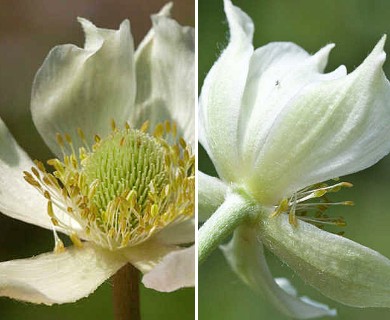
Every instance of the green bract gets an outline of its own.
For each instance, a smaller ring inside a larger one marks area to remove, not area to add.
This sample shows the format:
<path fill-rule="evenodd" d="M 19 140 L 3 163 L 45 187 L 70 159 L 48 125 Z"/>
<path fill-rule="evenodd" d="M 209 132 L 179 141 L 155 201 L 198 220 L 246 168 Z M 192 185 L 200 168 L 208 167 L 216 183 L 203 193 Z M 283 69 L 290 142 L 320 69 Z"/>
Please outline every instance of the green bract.
<path fill-rule="evenodd" d="M 299 298 L 287 280 L 273 281 L 264 259 L 263 245 L 285 262 L 307 282 L 329 297 L 348 305 L 360 307 L 390 307 L 390 260 L 372 250 L 340 236 L 326 232 L 317 227 L 325 224 L 344 225 L 343 219 L 328 217 L 324 212 L 331 205 L 352 205 L 349 201 L 331 203 L 326 194 L 352 185 L 346 182 L 335 182 L 331 186 L 322 182 L 365 169 L 375 163 L 390 152 L 390 85 L 382 70 L 386 55 L 383 50 L 385 37 L 381 39 L 361 65 L 348 75 L 343 65 L 331 73 L 323 73 L 330 52 L 334 45 L 327 45 L 312 56 L 294 43 L 271 43 L 255 50 L 252 45 L 253 23 L 245 13 L 225 0 L 225 9 L 230 31 L 229 43 L 206 77 L 200 96 L 199 121 L 199 139 L 214 164 L 220 179 L 199 173 L 199 203 L 200 217 L 206 221 L 199 232 L 199 256 L 202 261 L 229 233 L 234 232 L 233 240 L 222 250 L 235 272 L 252 288 L 263 293 L 286 315 L 297 318 L 307 318 L 336 314 L 332 310 L 305 297 Z"/>

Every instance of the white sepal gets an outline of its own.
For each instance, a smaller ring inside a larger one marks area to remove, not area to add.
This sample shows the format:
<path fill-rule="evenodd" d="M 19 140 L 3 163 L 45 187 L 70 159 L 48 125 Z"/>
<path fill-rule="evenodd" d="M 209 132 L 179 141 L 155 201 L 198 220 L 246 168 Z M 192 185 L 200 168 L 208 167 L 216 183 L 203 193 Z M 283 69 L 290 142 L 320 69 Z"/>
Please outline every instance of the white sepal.
<path fill-rule="evenodd" d="M 224 254 L 231 267 L 242 280 L 255 291 L 261 294 L 280 311 L 289 317 L 303 319 L 307 319 L 325 316 L 332 316 L 336 315 L 336 311 L 323 304 L 311 300 L 304 297 L 298 297 L 296 291 L 290 284 L 291 283 L 279 279 L 276 283 L 269 269 L 265 257 L 262 243 L 258 240 L 257 231 L 252 227 L 242 225 L 235 230 L 233 238 L 227 245 L 221 247 Z"/>
<path fill-rule="evenodd" d="M 323 70 L 327 64 L 329 53 L 335 45 L 329 44 L 313 55 L 309 55 L 305 50 L 295 44 L 286 42 L 273 42 L 257 49 L 252 56 L 240 113 L 239 133 L 243 167 L 248 168 L 247 176 L 253 174 L 249 168 L 253 168 L 257 165 L 258 157 L 268 138 L 269 132 L 278 118 L 283 116 L 291 101 L 301 94 L 302 90 L 308 86 L 316 85 L 322 82 L 339 78 L 346 75 L 346 68 L 342 66 L 333 72 L 323 75 Z"/>
<path fill-rule="evenodd" d="M 200 222 L 202 222 L 208 219 L 224 201 L 228 188 L 222 181 L 217 178 L 207 175 L 202 172 L 198 171 L 198 218 Z"/>
<path fill-rule="evenodd" d="M 44 304 L 48 305 L 74 302 L 92 293 L 100 285 L 126 263 L 126 259 L 122 256 L 107 250 L 99 248 L 88 243 L 84 243 L 82 248 L 71 247 L 66 249 L 66 251 L 61 253 L 45 253 L 32 258 L 8 261 L 0 263 L 0 296 L 4 296 L 19 300 L 40 304 Z"/>
<path fill-rule="evenodd" d="M 220 177 L 226 181 L 235 181 L 240 174 L 241 164 L 239 160 L 238 147 L 239 143 L 238 136 L 238 124 L 240 116 L 240 109 L 251 56 L 253 52 L 252 40 L 254 28 L 251 19 L 240 9 L 232 5 L 231 0 L 225 0 L 224 3 L 230 31 L 230 39 L 228 45 L 216 63 L 215 63 L 205 79 L 199 102 L 199 131 L 200 141 L 207 151 L 217 170 Z"/>
<path fill-rule="evenodd" d="M 390 286 L 390 260 L 377 252 L 341 236 L 326 232 L 306 222 L 299 220 L 296 228 L 289 223 L 288 216 L 284 214 L 274 217 L 269 217 L 269 213 L 264 213 L 259 225 L 258 236 L 265 246 L 295 271 L 306 282 L 319 290 L 328 297 L 347 305 L 358 307 L 390 307 Z"/>
<path fill-rule="evenodd" d="M 167 244 L 160 242 L 156 239 L 152 238 L 140 244 L 135 246 L 122 249 L 121 252 L 126 258 L 128 262 L 132 264 L 144 274 L 150 272 L 155 266 L 159 264 L 166 255 L 172 252 L 180 249 L 181 248 L 175 245 Z"/>
<path fill-rule="evenodd" d="M 160 231 L 154 238 L 158 241 L 165 244 L 172 245 L 176 245 L 192 243 L 195 241 L 195 219 L 191 218 L 183 221 L 176 221 L 167 226 Z"/>
<path fill-rule="evenodd" d="M 183 27 L 169 17 L 171 4 L 167 4 L 160 12 L 152 17 L 153 26 L 151 30 L 142 42 L 136 52 L 137 87 L 136 108 L 130 117 L 130 122 L 135 125 L 140 125 L 147 119 L 150 123 L 151 127 L 166 120 L 175 121 L 178 126 L 179 134 L 194 145 L 194 133 L 195 123 L 194 108 L 195 94 L 194 89 L 195 41 L 194 29 L 189 27 Z"/>
<path fill-rule="evenodd" d="M 56 133 L 67 133 L 72 137 L 76 152 L 82 144 L 77 135 L 77 129 L 82 128 L 90 145 L 96 133 L 105 137 L 111 130 L 111 121 L 115 120 L 118 126 L 122 126 L 129 116 L 131 110 L 134 106 L 136 85 L 135 84 L 135 70 L 133 52 L 133 41 L 128 20 L 123 21 L 118 30 L 112 30 L 97 28 L 88 20 L 79 18 L 86 35 L 85 49 L 69 44 L 57 46 L 51 50 L 35 77 L 33 85 L 31 101 L 31 110 L 34 122 L 39 132 L 46 143 L 57 156 L 63 156 L 56 142 Z"/>
<path fill-rule="evenodd" d="M 35 165 L 21 147 L 17 143 L 2 120 L 0 118 L 0 211 L 4 214 L 10 217 L 48 229 L 52 229 L 53 225 L 47 211 L 47 200 L 32 186 L 25 181 L 23 177 L 23 171 L 31 171 L 31 167 Z M 66 224 L 76 229 L 80 227 L 77 222 L 72 219 L 68 215 L 57 208 L 55 208 L 57 216 Z M 63 231 L 60 227 L 58 231 Z"/>
<path fill-rule="evenodd" d="M 263 204 L 274 204 L 293 192 L 316 183 L 362 170 L 374 164 L 387 154 L 390 149 L 390 85 L 383 72 L 382 67 L 385 60 L 385 55 L 383 48 L 385 41 L 383 36 L 372 52 L 358 68 L 350 74 L 337 79 L 315 83 L 306 87 L 289 102 L 287 106 L 273 123 L 261 148 L 256 157 L 251 174 L 245 180 L 246 188 Z"/>
<path fill-rule="evenodd" d="M 161 292 L 171 292 L 181 288 L 195 286 L 195 246 L 172 252 L 165 256 L 160 263 L 143 277 L 142 282 L 147 288 L 151 288 Z"/>

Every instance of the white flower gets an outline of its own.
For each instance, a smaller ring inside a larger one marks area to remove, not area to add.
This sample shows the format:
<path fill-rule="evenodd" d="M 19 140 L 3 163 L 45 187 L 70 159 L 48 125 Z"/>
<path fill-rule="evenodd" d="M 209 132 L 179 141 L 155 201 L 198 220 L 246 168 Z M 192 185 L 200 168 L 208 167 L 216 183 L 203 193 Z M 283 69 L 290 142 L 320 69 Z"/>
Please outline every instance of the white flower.
<path fill-rule="evenodd" d="M 41 162 L 33 163 L 12 137 L 4 123 L 0 120 L 0 210 L 10 217 L 53 230 L 56 243 L 56 252 L 43 254 L 32 258 L 0 263 L 0 295 L 30 302 L 47 304 L 72 302 L 88 295 L 126 263 L 130 263 L 146 274 L 143 281 L 146 286 L 161 291 L 171 291 L 186 286 L 194 286 L 194 264 L 193 249 L 180 246 L 194 242 L 194 226 L 193 219 L 194 197 L 193 158 L 190 145 L 194 138 L 194 34 L 192 28 L 182 27 L 169 17 L 170 5 L 166 5 L 159 14 L 152 16 L 153 27 L 135 53 L 129 21 L 125 20 L 117 30 L 99 29 L 86 19 L 79 19 L 87 37 L 83 49 L 73 45 L 61 45 L 52 49 L 36 76 L 33 86 L 31 109 L 35 125 L 44 140 L 58 158 L 48 162 L 56 172 L 48 173 Z M 74 245 L 65 249 L 57 232 L 69 235 Z M 146 133 L 146 119 L 155 130 L 153 135 Z M 175 139 L 175 131 L 187 141 Z M 115 127 L 110 129 L 111 120 Z"/>
<path fill-rule="evenodd" d="M 390 152 L 390 86 L 382 70 L 385 58 L 383 37 L 362 64 L 348 75 L 343 65 L 331 73 L 323 74 L 332 45 L 327 45 L 312 56 L 293 43 L 271 43 L 254 51 L 252 44 L 253 24 L 250 18 L 229 0 L 225 0 L 225 8 L 230 30 L 230 42 L 205 79 L 200 98 L 199 123 L 200 140 L 214 164 L 220 179 L 199 173 L 199 203 L 200 217 L 207 220 L 199 232 L 199 255 L 201 260 L 229 234 L 234 231 L 233 239 L 223 250 L 227 260 L 243 281 L 256 290 L 264 293 L 282 312 L 291 317 L 306 318 L 335 314 L 335 311 L 304 297 L 299 299 L 286 280 L 274 281 L 264 259 L 263 246 L 272 251 L 307 282 L 329 297 L 347 305 L 361 307 L 390 307 L 390 260 L 370 249 L 349 240 L 316 227 L 326 224 L 343 225 L 343 219 L 327 217 L 323 210 L 334 204 L 348 205 L 352 202 L 331 203 L 324 195 L 352 185 L 341 181 L 329 187 L 321 182 L 358 171 L 373 165 Z"/>

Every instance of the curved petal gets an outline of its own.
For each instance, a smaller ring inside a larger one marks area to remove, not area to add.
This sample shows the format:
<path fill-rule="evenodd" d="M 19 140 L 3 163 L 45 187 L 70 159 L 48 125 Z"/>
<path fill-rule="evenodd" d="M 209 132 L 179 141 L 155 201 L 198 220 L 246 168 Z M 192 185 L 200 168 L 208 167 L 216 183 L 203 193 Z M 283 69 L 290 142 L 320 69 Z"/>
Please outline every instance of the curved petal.
<path fill-rule="evenodd" d="M 194 218 L 181 221 L 175 222 L 169 225 L 160 231 L 154 238 L 159 242 L 170 245 L 173 244 L 179 245 L 180 244 L 184 244 L 191 243 L 195 241 L 195 219 Z"/>
<path fill-rule="evenodd" d="M 250 227 L 244 226 L 240 226 L 234 233 L 233 238 L 229 243 L 221 248 L 227 260 L 232 268 L 243 281 L 255 291 L 263 295 L 280 311 L 289 317 L 302 319 L 306 319 L 327 316 L 336 316 L 336 310 L 331 309 L 327 306 L 311 300 L 306 297 L 297 297 L 296 291 L 286 279 L 280 279 L 274 280 L 266 262 L 262 243 L 258 240 L 256 230 Z"/>
<path fill-rule="evenodd" d="M 158 123 L 167 120 L 174 120 L 178 125 L 179 133 L 189 142 L 194 143 L 195 122 L 194 109 L 195 100 L 194 83 L 195 62 L 194 49 L 194 28 L 180 26 L 177 22 L 168 17 L 171 4 L 167 4 L 159 14 L 152 16 L 153 28 L 140 45 L 136 52 L 137 87 L 136 108 L 130 118 L 130 122 L 139 126 L 148 119 L 153 127 Z"/>
<path fill-rule="evenodd" d="M 31 101 L 31 111 L 35 125 L 46 143 L 57 156 L 62 156 L 61 150 L 56 141 L 56 133 L 68 133 L 73 139 L 76 150 L 83 144 L 77 134 L 77 129 L 81 128 L 85 133 L 88 143 L 92 144 L 95 133 L 105 137 L 111 130 L 111 120 L 115 120 L 118 125 L 122 126 L 127 119 L 135 99 L 135 77 L 133 53 L 133 41 L 130 31 L 130 25 L 128 20 L 123 21 L 118 31 L 98 28 L 85 19 L 79 19 L 85 32 L 86 38 L 84 49 L 69 44 L 57 46 L 51 50 L 35 77 L 33 85 Z"/>
<path fill-rule="evenodd" d="M 167 254 L 160 263 L 143 277 L 142 282 L 147 288 L 151 288 L 161 292 L 171 292 L 186 287 L 191 287 L 195 286 L 195 247 L 194 246 L 174 252 Z"/>
<path fill-rule="evenodd" d="M 98 248 L 84 242 L 83 248 L 68 247 L 63 253 L 45 253 L 32 258 L 9 261 L 0 263 L 0 296 L 6 296 L 15 299 L 29 302 L 49 305 L 73 302 L 87 296 L 126 263 L 126 259 L 110 251 Z"/>
<path fill-rule="evenodd" d="M 373 165 L 390 151 L 390 85 L 382 70 L 382 66 L 385 60 L 385 54 L 383 50 L 385 38 L 382 38 L 368 57 L 355 71 L 345 77 L 309 86 L 291 101 L 271 127 L 265 142 L 254 164 L 255 171 L 247 176 L 247 186 L 251 193 L 263 204 L 274 204 L 291 193 L 309 185 L 358 171 Z"/>
<path fill-rule="evenodd" d="M 47 213 L 47 200 L 33 187 L 24 180 L 23 175 L 23 171 L 31 171 L 31 167 L 35 166 L 29 157 L 17 143 L 10 133 L 4 122 L 0 119 L 0 211 L 7 216 L 42 227 L 49 229 L 53 228 L 50 217 Z M 77 222 L 72 219 L 67 215 L 56 211 L 56 215 L 60 217 L 63 222 L 68 225 L 76 228 Z"/>
<path fill-rule="evenodd" d="M 232 5 L 231 0 L 225 0 L 224 2 L 227 19 L 229 24 L 230 38 L 229 44 L 208 74 L 204 82 L 199 103 L 199 130 L 202 143 L 214 163 L 220 177 L 226 181 L 236 181 L 240 175 L 241 167 L 238 152 L 239 145 L 238 136 L 238 124 L 242 97 L 244 92 L 250 59 L 253 52 L 252 40 L 254 27 L 250 18 L 242 11 L 238 8 Z"/>
<path fill-rule="evenodd" d="M 268 249 L 275 253 L 278 257 L 286 263 L 308 283 L 319 290 L 325 295 L 335 300 L 348 305 L 358 307 L 390 307 L 390 260 L 375 251 L 361 245 L 343 237 L 326 232 L 312 225 L 299 220 L 297 228 L 290 225 L 286 214 L 271 218 L 268 213 L 263 213 L 263 218 L 258 231 L 258 237 Z"/>
<path fill-rule="evenodd" d="M 210 176 L 198 171 L 197 182 L 198 180 L 198 218 L 200 223 L 208 219 L 224 201 L 227 191 L 227 187 L 222 181 L 217 178 Z"/>
<path fill-rule="evenodd" d="M 242 140 L 241 147 L 242 161 L 249 168 L 253 168 L 260 152 L 266 140 L 273 123 L 281 116 L 291 100 L 300 94 L 303 89 L 309 85 L 312 86 L 321 82 L 337 79 L 346 75 L 346 68 L 342 66 L 330 74 L 322 74 L 327 62 L 329 54 L 334 45 L 327 45 L 312 56 L 298 46 L 292 43 L 277 42 L 266 45 L 256 50 L 251 59 L 247 83 L 242 101 L 242 106 L 240 114 L 239 135 Z"/>

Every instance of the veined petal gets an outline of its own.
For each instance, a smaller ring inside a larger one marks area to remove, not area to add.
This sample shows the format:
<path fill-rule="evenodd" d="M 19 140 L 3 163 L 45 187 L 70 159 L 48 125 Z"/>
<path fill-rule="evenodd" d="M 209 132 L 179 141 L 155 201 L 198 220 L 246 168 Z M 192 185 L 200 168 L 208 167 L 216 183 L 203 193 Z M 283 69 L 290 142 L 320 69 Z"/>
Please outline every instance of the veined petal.
<path fill-rule="evenodd" d="M 175 222 L 169 225 L 160 231 L 155 237 L 156 240 L 169 245 L 174 244 L 178 245 L 183 244 L 191 243 L 195 241 L 195 219 L 193 218 L 187 220 Z"/>
<path fill-rule="evenodd" d="M 332 316 L 336 315 L 336 311 L 331 309 L 327 306 L 311 300 L 306 297 L 298 298 L 296 291 L 286 279 L 278 279 L 277 283 L 272 276 L 266 262 L 262 243 L 258 239 L 257 232 L 254 228 L 242 225 L 234 233 L 232 240 L 226 245 L 221 248 L 227 260 L 232 268 L 243 281 L 255 291 L 263 295 L 280 311 L 289 317 L 304 319 L 326 316 Z"/>
<path fill-rule="evenodd" d="M 110 251 L 99 248 L 87 243 L 83 243 L 83 248 L 68 247 L 64 253 L 50 253 L 42 254 L 32 258 L 9 261 L 0 263 L 0 296 L 6 296 L 15 299 L 29 302 L 49 305 L 73 302 L 87 296 L 126 263 L 125 258 Z"/>
<path fill-rule="evenodd" d="M 390 260 L 375 251 L 361 245 L 343 237 L 326 232 L 312 225 L 299 220 L 297 227 L 293 227 L 288 221 L 288 216 L 284 214 L 270 219 L 269 213 L 264 213 L 258 232 L 258 238 L 263 242 L 265 246 L 291 267 L 303 280 L 319 290 L 325 295 L 335 300 L 348 305 L 358 307 L 390 307 Z"/>
<path fill-rule="evenodd" d="M 194 57 L 194 32 L 193 28 L 181 26 L 168 16 L 172 4 L 167 4 L 159 14 L 152 16 L 153 27 L 138 48 L 136 54 L 137 86 L 136 108 L 130 118 L 130 122 L 140 125 L 144 121 L 149 120 L 152 127 L 157 123 L 167 120 L 174 120 L 178 125 L 179 133 L 188 141 L 194 144 L 194 105 L 195 101 L 194 82 L 195 61 Z"/>
<path fill-rule="evenodd" d="M 247 168 L 253 168 L 256 164 L 257 156 L 260 152 L 268 136 L 269 131 L 279 116 L 283 115 L 284 110 L 289 104 L 292 99 L 299 95 L 306 86 L 312 86 L 321 82 L 336 79 L 346 75 L 346 68 L 342 66 L 333 72 L 328 74 L 322 73 L 327 63 L 329 53 L 334 46 L 333 44 L 327 45 L 312 56 L 300 47 L 292 43 L 277 42 L 266 45 L 256 50 L 251 59 L 247 83 L 242 102 L 242 106 L 240 114 L 239 135 L 242 140 L 241 146 L 242 161 Z"/>
<path fill-rule="evenodd" d="M 130 111 L 134 106 L 135 96 L 135 76 L 133 52 L 133 41 L 130 31 L 130 25 L 128 20 L 124 20 L 117 31 L 97 28 L 92 23 L 85 19 L 79 19 L 85 32 L 86 40 L 84 49 L 69 44 L 57 46 L 51 50 L 35 77 L 33 85 L 31 103 L 31 110 L 34 122 L 39 132 L 47 144 L 57 156 L 63 156 L 56 142 L 56 133 L 68 133 L 73 139 L 76 151 L 81 146 L 80 139 L 77 134 L 77 129 L 81 128 L 85 133 L 88 143 L 91 144 L 95 134 L 105 136 L 111 131 L 110 120 L 115 120 L 121 127 L 128 118 Z"/>
<path fill-rule="evenodd" d="M 385 38 L 381 39 L 372 52 L 356 70 L 347 76 L 334 80 L 326 81 L 309 86 L 293 99 L 273 124 L 254 164 L 255 171 L 247 177 L 246 184 L 250 192 L 263 204 L 274 204 L 281 199 L 302 188 L 322 181 L 352 173 L 373 165 L 390 151 L 390 85 L 382 70 L 382 66 L 385 60 L 385 54 L 383 50 Z"/>
<path fill-rule="evenodd" d="M 225 198 L 227 191 L 227 186 L 222 181 L 217 178 L 207 175 L 202 172 L 198 171 L 198 175 L 197 179 L 198 183 L 198 218 L 200 222 L 207 220 L 223 202 Z"/>
<path fill-rule="evenodd" d="M 161 292 L 171 292 L 184 287 L 193 287 L 195 284 L 195 247 L 194 246 L 180 250 L 172 252 L 165 256 L 160 263 L 143 277 L 142 282 L 147 288 L 151 288 Z"/>
<path fill-rule="evenodd" d="M 224 2 L 227 19 L 229 24 L 230 38 L 229 44 L 208 74 L 204 82 L 199 103 L 199 130 L 202 144 L 208 152 L 221 178 L 226 181 L 236 181 L 242 167 L 239 160 L 238 122 L 250 59 L 253 52 L 252 40 L 254 27 L 250 18 L 242 11 L 238 8 L 232 5 L 231 0 L 225 0 Z"/>
<path fill-rule="evenodd" d="M 23 171 L 30 171 L 34 164 L 28 156 L 17 143 L 2 120 L 0 118 L 0 211 L 4 214 L 13 218 L 42 227 L 49 229 L 53 228 L 49 215 L 47 213 L 47 200 L 32 186 L 23 179 Z M 76 228 L 78 223 L 65 214 L 61 214 L 61 210 L 55 213 L 60 217 L 63 222 Z"/>

